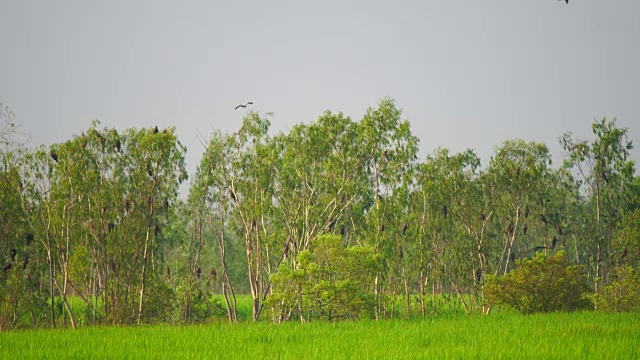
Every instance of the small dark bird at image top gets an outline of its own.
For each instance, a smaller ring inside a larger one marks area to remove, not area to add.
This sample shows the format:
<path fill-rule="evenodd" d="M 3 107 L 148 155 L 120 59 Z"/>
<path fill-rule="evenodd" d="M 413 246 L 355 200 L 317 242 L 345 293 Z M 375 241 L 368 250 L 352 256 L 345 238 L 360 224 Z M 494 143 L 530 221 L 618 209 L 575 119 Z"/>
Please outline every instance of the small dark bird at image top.
<path fill-rule="evenodd" d="M 234 110 L 237 110 L 239 108 L 245 108 L 249 105 L 253 105 L 253 102 L 250 101 L 245 104 L 240 104 L 236 106 Z"/>

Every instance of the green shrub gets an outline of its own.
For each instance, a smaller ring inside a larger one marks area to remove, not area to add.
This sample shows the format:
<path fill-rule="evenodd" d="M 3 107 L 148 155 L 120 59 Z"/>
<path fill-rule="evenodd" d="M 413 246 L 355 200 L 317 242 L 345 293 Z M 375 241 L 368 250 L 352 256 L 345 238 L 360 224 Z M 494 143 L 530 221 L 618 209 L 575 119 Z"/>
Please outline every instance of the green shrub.
<path fill-rule="evenodd" d="M 599 310 L 611 312 L 619 312 L 640 311 L 640 277 L 634 271 L 632 267 L 626 265 L 615 268 L 613 273 L 614 281 L 608 286 L 604 287 L 597 300 Z"/>
<path fill-rule="evenodd" d="M 280 266 L 277 273 L 271 276 L 272 293 L 267 299 L 267 306 L 271 309 L 273 319 L 277 322 L 301 318 L 307 321 L 317 319 L 331 321 L 349 319 L 366 318 L 372 316 L 375 305 L 375 298 L 370 287 L 372 275 L 381 270 L 381 260 L 371 249 L 360 247 L 344 247 L 341 237 L 333 235 L 324 235 L 312 241 L 309 249 L 301 252 L 298 257 L 298 269 L 292 269 L 284 264 Z"/>
<path fill-rule="evenodd" d="M 578 267 L 570 265 L 564 251 L 561 251 L 549 257 L 539 253 L 532 259 L 517 260 L 518 268 L 501 277 L 488 276 L 484 289 L 490 304 L 495 305 L 504 304 L 512 307 L 523 313 L 548 312 L 555 311 L 570 311 L 590 307 L 590 302 L 585 296 L 589 289 L 586 277 L 582 275 Z"/>

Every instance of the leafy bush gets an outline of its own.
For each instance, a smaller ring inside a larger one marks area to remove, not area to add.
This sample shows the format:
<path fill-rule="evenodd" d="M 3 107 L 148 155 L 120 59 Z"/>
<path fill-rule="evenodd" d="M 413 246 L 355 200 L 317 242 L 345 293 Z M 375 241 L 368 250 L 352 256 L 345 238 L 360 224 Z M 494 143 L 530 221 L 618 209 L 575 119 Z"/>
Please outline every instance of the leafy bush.
<path fill-rule="evenodd" d="M 627 265 L 615 268 L 613 275 L 615 280 L 608 286 L 604 287 L 598 298 L 598 309 L 604 311 L 617 312 L 640 311 L 640 277 L 634 271 L 632 267 Z"/>
<path fill-rule="evenodd" d="M 503 304 L 513 307 L 523 313 L 547 312 L 556 311 L 570 311 L 590 307 L 590 302 L 585 296 L 589 289 L 586 277 L 582 275 L 578 267 L 570 265 L 563 250 L 549 257 L 538 252 L 533 259 L 524 259 L 515 261 L 520 266 L 502 277 L 496 277 L 488 276 L 484 289 L 490 304 L 494 305 Z"/>
<path fill-rule="evenodd" d="M 354 319 L 371 316 L 375 303 L 370 286 L 372 282 L 370 277 L 381 269 L 380 258 L 369 248 L 343 246 L 341 237 L 333 235 L 324 235 L 313 241 L 309 250 L 302 251 L 298 257 L 298 269 L 292 269 L 285 265 L 280 266 L 277 273 L 270 277 L 273 291 L 267 300 L 267 306 L 272 309 L 274 321 L 282 321 L 297 318 L 306 320 L 317 319 L 332 321 L 344 319 Z"/>

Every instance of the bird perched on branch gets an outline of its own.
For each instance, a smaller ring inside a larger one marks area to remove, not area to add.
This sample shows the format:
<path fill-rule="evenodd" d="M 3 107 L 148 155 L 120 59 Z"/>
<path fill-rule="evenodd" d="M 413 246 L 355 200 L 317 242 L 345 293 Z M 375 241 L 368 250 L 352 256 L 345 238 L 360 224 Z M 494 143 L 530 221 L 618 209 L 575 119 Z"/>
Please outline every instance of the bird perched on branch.
<path fill-rule="evenodd" d="M 250 101 L 245 104 L 240 104 L 236 106 L 234 110 L 237 110 L 239 108 L 245 108 L 249 105 L 253 105 L 253 102 Z"/>
<path fill-rule="evenodd" d="M 545 216 L 543 215 L 545 214 L 540 214 L 540 217 L 541 221 L 545 224 L 543 225 L 547 225 L 547 220 Z"/>

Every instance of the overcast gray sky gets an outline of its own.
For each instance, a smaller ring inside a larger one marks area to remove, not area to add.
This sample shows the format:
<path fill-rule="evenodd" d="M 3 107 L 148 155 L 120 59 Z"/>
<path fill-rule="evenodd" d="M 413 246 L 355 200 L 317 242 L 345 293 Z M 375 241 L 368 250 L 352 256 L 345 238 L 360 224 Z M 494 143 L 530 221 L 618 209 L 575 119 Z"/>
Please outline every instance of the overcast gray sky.
<path fill-rule="evenodd" d="M 104 126 L 118 128 L 175 125 L 181 141 L 188 147 L 187 163 L 192 174 L 203 151 L 198 134 L 209 135 L 211 128 L 234 131 L 245 112 L 233 110 L 239 102 L 255 101 L 254 111 L 273 112 L 273 131 L 286 130 L 294 124 L 315 120 L 324 110 L 341 111 L 357 120 L 383 96 L 394 97 L 420 139 L 422 156 L 441 145 L 457 152 L 470 147 L 478 151 L 485 166 L 496 145 L 513 138 L 546 142 L 559 165 L 562 155 L 557 138 L 569 129 L 579 138 L 590 138 L 590 125 L 594 118 L 617 117 L 619 126 L 630 127 L 629 136 L 640 147 L 640 0 L 571 0 L 569 4 L 555 0 L 361 1 L 120 1 L 62 1 L 0 0 L 0 100 L 12 109 L 23 132 L 30 134 L 33 144 L 61 142 L 89 128 L 92 119 L 99 119 Z M 633 157 L 640 160 L 640 149 L 633 149 Z"/>

